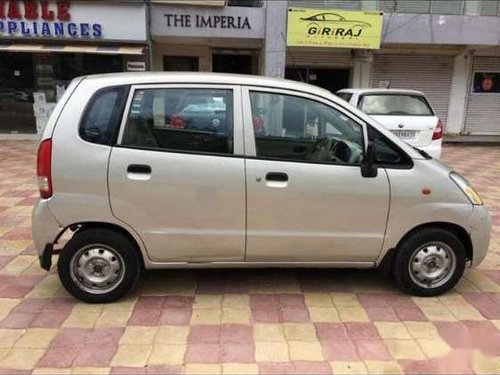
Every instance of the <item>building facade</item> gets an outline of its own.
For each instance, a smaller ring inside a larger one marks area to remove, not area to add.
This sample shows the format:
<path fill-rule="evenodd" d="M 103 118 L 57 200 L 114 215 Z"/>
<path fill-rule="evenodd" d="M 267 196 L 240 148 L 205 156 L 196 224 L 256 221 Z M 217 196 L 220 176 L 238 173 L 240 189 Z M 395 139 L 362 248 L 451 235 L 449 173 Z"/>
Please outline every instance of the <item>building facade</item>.
<path fill-rule="evenodd" d="M 275 48 L 276 35 L 270 35 L 269 24 L 274 22 L 281 27 L 286 16 L 286 2 L 267 2 L 259 0 L 210 0 L 206 1 L 150 1 L 150 34 L 152 45 L 152 69 L 158 71 L 204 71 L 246 74 L 283 75 L 285 54 L 284 40 L 277 45 L 284 49 L 278 53 Z M 284 31 L 278 38 L 284 38 Z"/>
<path fill-rule="evenodd" d="M 444 124 L 446 134 L 479 135 L 500 135 L 500 123 L 494 120 L 500 116 L 500 2 L 496 0 L 412 0 L 399 1 L 393 0 L 292 0 L 287 3 L 291 7 L 316 8 L 320 11 L 347 10 L 379 11 L 383 13 L 383 23 L 380 48 L 368 50 L 343 48 L 301 48 L 291 47 L 287 49 L 285 77 L 295 79 L 300 78 L 334 91 L 344 87 L 383 87 L 415 89 L 425 93 Z"/>
<path fill-rule="evenodd" d="M 79 75 L 123 71 L 208 71 L 265 75 L 300 80 L 323 87 L 333 92 L 345 87 L 383 87 L 417 89 L 425 93 L 444 124 L 446 134 L 500 135 L 500 124 L 493 120 L 500 117 L 500 0 L 295 0 L 283 1 L 243 0 L 55 1 L 12 1 L 0 2 L 0 134 L 36 133 L 43 124 L 51 109 L 71 79 Z M 288 39 L 289 8 L 305 8 L 317 10 L 319 14 L 352 10 L 379 15 L 382 19 L 377 48 L 351 48 L 347 46 L 294 46 Z"/>
<path fill-rule="evenodd" d="M 54 105 L 72 79 L 81 75 L 147 69 L 147 41 L 146 4 L 141 1 L 13 1 L 0 1 L 0 134 L 35 134 L 42 129 Z"/>

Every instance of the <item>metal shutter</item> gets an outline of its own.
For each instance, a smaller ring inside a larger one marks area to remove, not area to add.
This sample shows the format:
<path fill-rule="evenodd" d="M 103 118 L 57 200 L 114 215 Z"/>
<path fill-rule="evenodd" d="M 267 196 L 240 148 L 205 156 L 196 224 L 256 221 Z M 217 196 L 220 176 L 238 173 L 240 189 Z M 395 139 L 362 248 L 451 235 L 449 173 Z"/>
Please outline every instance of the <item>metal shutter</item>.
<path fill-rule="evenodd" d="M 402 1 L 396 1 L 396 12 L 405 13 L 430 13 L 430 0 L 406 0 Z"/>
<path fill-rule="evenodd" d="M 500 134 L 500 124 L 497 119 L 500 118 L 500 94 L 472 94 L 471 91 L 472 82 L 469 86 L 469 92 L 466 115 L 465 126 L 465 132 L 473 134 Z M 500 57 L 474 57 L 473 64 L 473 71 L 494 72 L 500 72 Z"/>
<path fill-rule="evenodd" d="M 422 13 L 441 14 L 460 15 L 464 13 L 465 4 L 464 0 L 441 0 L 437 1 L 423 0 L 406 0 L 402 1 L 392 0 L 379 0 L 379 6 L 382 11 L 387 12 L 412 13 Z"/>
<path fill-rule="evenodd" d="M 500 14 L 499 12 L 500 10 L 499 4 L 500 4 L 498 0 L 482 0 L 481 3 L 480 15 L 485 16 L 495 16 Z"/>
<path fill-rule="evenodd" d="M 431 1 L 430 13 L 435 14 L 460 15 L 464 14 L 464 10 L 465 4 L 463 0 L 442 0 L 438 1 Z"/>
<path fill-rule="evenodd" d="M 353 61 L 350 49 L 326 48 L 289 48 L 286 55 L 286 66 L 307 67 L 341 68 L 351 68 Z"/>
<path fill-rule="evenodd" d="M 390 81 L 390 88 L 414 89 L 424 93 L 441 120 L 445 122 L 446 120 L 452 80 L 453 68 L 453 56 L 405 55 L 380 55 L 376 54 L 374 58 L 371 83 L 371 87 L 379 87 L 379 81 Z"/>
<path fill-rule="evenodd" d="M 335 9 L 347 9 L 356 10 L 361 9 L 361 0 L 290 0 L 288 3 L 290 7 L 316 8 Z"/>

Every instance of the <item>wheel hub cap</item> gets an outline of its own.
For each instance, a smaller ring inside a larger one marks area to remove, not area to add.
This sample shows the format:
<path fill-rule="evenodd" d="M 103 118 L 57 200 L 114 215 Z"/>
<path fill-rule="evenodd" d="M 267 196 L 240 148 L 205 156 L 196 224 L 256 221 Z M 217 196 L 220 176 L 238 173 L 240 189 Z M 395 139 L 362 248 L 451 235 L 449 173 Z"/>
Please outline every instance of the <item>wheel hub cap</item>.
<path fill-rule="evenodd" d="M 409 269 L 411 279 L 418 285 L 425 288 L 437 288 L 449 281 L 455 271 L 456 265 L 456 257 L 451 247 L 444 243 L 439 242 L 427 243 L 414 251 L 410 260 Z"/>
<path fill-rule="evenodd" d="M 123 258 L 112 248 L 102 245 L 93 245 L 79 250 L 72 259 L 71 264 L 71 276 L 75 283 L 82 289 L 93 294 L 103 294 L 112 290 L 123 280 L 124 274 L 124 265 Z"/>

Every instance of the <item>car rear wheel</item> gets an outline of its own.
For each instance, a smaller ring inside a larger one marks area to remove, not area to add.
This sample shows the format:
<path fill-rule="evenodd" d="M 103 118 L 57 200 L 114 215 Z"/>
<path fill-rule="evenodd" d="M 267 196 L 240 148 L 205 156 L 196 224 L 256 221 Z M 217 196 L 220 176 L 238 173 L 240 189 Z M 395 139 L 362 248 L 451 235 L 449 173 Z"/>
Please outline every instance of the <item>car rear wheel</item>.
<path fill-rule="evenodd" d="M 128 292 L 138 280 L 141 270 L 141 261 L 135 246 L 125 235 L 113 230 L 96 228 L 77 232 L 61 252 L 58 263 L 58 271 L 62 284 L 70 294 L 83 301 L 91 303 L 105 303 L 118 300 Z"/>
<path fill-rule="evenodd" d="M 397 248 L 392 268 L 394 278 L 399 287 L 412 295 L 421 296 L 436 296 L 444 293 L 453 288 L 462 276 L 466 265 L 466 252 L 464 246 L 458 237 L 453 232 L 438 228 L 426 228 L 414 232 L 407 236 Z"/>

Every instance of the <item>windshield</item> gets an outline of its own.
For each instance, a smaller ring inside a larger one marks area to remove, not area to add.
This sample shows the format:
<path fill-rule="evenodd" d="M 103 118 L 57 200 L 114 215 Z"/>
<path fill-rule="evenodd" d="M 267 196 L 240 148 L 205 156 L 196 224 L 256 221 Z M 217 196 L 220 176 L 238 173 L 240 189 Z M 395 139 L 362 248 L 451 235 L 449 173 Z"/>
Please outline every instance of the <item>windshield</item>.
<path fill-rule="evenodd" d="M 362 96 L 359 107 L 366 113 L 370 115 L 400 115 L 423 116 L 434 116 L 434 114 L 426 99 L 422 96 L 417 95 L 399 94 L 371 94 Z"/>

